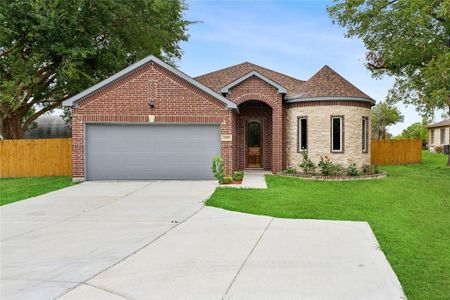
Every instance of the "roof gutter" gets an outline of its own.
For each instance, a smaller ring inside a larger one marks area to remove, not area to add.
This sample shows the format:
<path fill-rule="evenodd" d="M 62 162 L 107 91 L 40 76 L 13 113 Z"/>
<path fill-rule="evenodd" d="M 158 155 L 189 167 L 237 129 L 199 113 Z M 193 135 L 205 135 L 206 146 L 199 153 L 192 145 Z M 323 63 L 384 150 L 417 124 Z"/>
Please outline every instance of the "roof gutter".
<path fill-rule="evenodd" d="M 368 98 L 358 97 L 353 97 L 333 96 L 311 97 L 293 96 L 295 97 L 289 97 L 285 98 L 287 104 L 288 103 L 306 102 L 325 101 L 350 101 L 363 102 L 367 102 L 371 104 L 371 105 L 375 105 L 376 101 L 372 99 Z"/>

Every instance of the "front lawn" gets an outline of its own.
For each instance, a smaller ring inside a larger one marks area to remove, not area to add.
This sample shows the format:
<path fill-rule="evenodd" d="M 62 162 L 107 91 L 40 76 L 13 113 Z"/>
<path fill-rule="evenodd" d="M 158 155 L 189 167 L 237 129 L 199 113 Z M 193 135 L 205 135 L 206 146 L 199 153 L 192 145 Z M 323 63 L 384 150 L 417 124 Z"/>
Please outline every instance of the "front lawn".
<path fill-rule="evenodd" d="M 208 201 L 207 205 L 235 211 L 286 218 L 368 221 L 382 248 L 400 281 L 408 299 L 450 299 L 450 168 L 446 167 L 447 156 L 424 152 L 422 164 L 383 167 L 380 169 L 387 171 L 388 177 L 384 179 L 363 181 L 338 181 L 330 182 L 305 180 L 275 176 L 266 176 L 268 190 L 244 189 L 217 189 Z"/>
<path fill-rule="evenodd" d="M 71 177 L 29 177 L 25 178 L 4 178 L 0 179 L 0 206 L 17 201 L 43 194 L 59 189 L 69 186 L 73 184 Z"/>

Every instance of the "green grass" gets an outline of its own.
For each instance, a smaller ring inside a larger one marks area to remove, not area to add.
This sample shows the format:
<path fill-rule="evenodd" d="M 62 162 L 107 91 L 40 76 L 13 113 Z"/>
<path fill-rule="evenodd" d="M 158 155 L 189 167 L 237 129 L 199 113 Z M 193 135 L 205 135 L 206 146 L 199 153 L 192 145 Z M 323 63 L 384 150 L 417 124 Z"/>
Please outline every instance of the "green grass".
<path fill-rule="evenodd" d="M 446 167 L 447 156 L 424 152 L 422 164 L 382 167 L 388 174 L 388 178 L 377 180 L 337 182 L 314 181 L 275 176 L 267 176 L 268 190 L 244 189 L 217 189 L 207 202 L 208 205 L 241 212 L 285 218 L 294 218 L 367 221 L 376 235 L 382 249 L 398 277 L 406 294 L 409 299 L 450 299 L 450 168 Z"/>
<path fill-rule="evenodd" d="M 0 179 L 0 206 L 39 195 L 43 194 L 69 186 L 73 184 L 71 177 L 28 177 L 26 178 L 6 178 Z"/>

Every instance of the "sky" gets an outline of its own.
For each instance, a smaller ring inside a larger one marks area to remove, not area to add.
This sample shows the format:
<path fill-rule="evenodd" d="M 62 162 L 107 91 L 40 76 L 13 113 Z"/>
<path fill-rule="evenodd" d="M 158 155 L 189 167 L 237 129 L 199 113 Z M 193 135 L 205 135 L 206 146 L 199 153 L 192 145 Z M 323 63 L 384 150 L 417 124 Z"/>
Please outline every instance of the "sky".
<path fill-rule="evenodd" d="M 281 0 L 276 1 L 264 0 L 186 0 L 189 7 L 185 14 L 186 19 L 199 22 L 189 27 L 190 40 L 182 43 L 183 56 L 177 63 L 178 68 L 192 77 L 236 64 L 248 61 L 303 80 L 307 80 L 326 64 L 378 102 L 384 101 L 389 89 L 395 83 L 393 78 L 374 79 L 364 65 L 366 49 L 359 39 L 349 39 L 344 37 L 345 29 L 332 24 L 325 7 L 332 5 L 332 1 L 322 0 Z M 394 135 L 400 134 L 403 129 L 415 122 L 420 122 L 421 118 L 413 106 L 396 105 L 405 117 L 403 122 L 387 128 Z M 436 113 L 435 121 L 441 120 L 440 113 Z"/>

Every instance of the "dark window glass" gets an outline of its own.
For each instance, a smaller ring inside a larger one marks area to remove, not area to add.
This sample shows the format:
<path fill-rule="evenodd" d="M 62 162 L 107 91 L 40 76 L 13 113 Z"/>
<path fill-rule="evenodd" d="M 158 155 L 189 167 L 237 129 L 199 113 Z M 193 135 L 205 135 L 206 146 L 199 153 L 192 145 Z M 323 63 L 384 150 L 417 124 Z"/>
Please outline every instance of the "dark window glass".
<path fill-rule="evenodd" d="M 440 143 L 442 146 L 445 142 L 445 129 L 441 129 L 440 134 Z"/>
<path fill-rule="evenodd" d="M 256 122 L 252 122 L 248 124 L 249 132 L 249 142 L 248 146 L 251 147 L 260 147 L 260 137 L 261 139 L 260 132 L 260 124 Z"/>
<path fill-rule="evenodd" d="M 307 120 L 306 118 L 302 118 L 301 120 L 300 118 L 300 150 L 307 149 Z"/>
<path fill-rule="evenodd" d="M 332 130 L 333 134 L 332 149 L 336 151 L 340 151 L 341 149 L 341 118 L 333 118 L 332 122 L 333 126 Z"/>
<path fill-rule="evenodd" d="M 367 129 L 367 120 L 368 119 L 364 118 L 362 120 L 362 149 L 363 151 L 367 151 L 368 146 Z"/>

